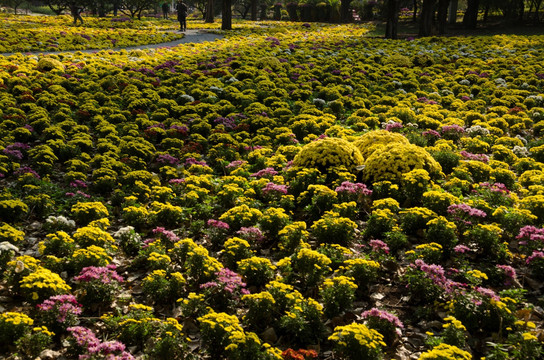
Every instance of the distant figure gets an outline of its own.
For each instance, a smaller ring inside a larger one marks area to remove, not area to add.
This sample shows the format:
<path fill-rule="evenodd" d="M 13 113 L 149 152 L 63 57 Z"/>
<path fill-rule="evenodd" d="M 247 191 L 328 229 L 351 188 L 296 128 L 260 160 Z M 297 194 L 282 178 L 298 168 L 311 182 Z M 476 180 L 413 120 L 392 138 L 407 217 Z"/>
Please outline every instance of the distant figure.
<path fill-rule="evenodd" d="M 182 1 L 178 1 L 177 6 L 177 17 L 180 24 L 180 30 L 182 31 L 186 31 L 186 23 L 187 11 L 188 9 L 186 4 Z"/>
<path fill-rule="evenodd" d="M 74 20 L 74 25 L 78 24 L 77 23 L 77 20 L 80 20 L 81 24 L 83 24 L 83 20 L 81 16 L 81 12 L 83 12 L 83 8 L 80 8 L 77 4 L 73 3 L 70 6 L 70 11 L 72 16 Z"/>
<path fill-rule="evenodd" d="M 164 19 L 168 19 L 168 15 L 170 10 L 170 7 L 168 3 L 166 2 L 164 2 L 161 7 L 162 7 L 163 17 Z"/>

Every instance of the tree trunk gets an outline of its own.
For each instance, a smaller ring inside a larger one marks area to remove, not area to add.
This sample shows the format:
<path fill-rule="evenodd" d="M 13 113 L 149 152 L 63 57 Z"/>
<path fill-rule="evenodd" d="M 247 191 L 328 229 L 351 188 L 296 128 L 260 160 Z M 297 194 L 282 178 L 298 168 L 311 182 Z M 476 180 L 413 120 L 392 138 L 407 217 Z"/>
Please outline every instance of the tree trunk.
<path fill-rule="evenodd" d="M 525 5 L 525 1 L 523 0 L 519 0 L 518 3 L 519 12 L 519 16 L 518 18 L 519 22 L 523 22 L 524 13 Z"/>
<path fill-rule="evenodd" d="M 399 10 L 399 0 L 388 0 L 386 4 L 386 12 L 387 20 L 386 27 L 385 38 L 392 39 L 397 39 L 398 24 Z"/>
<path fill-rule="evenodd" d="M 533 18 L 535 22 L 535 23 L 539 22 L 539 12 L 542 2 L 542 0 L 535 0 L 534 3 L 534 13 Z"/>
<path fill-rule="evenodd" d="M 490 4 L 488 3 L 486 3 L 484 11 L 483 22 L 486 23 L 488 19 L 488 16 L 490 8 Z"/>
<path fill-rule="evenodd" d="M 214 0 L 208 0 L 206 9 L 205 22 L 206 23 L 213 23 L 214 21 Z"/>
<path fill-rule="evenodd" d="M 477 25 L 478 12 L 479 8 L 479 0 L 468 0 L 467 7 L 463 19 L 463 24 L 466 28 L 471 29 L 476 29 Z"/>
<path fill-rule="evenodd" d="M 437 13 L 438 21 L 438 30 L 440 35 L 441 35 L 445 34 L 446 30 L 447 20 L 447 14 L 450 0 L 439 0 L 438 7 L 438 15 Z"/>
<path fill-rule="evenodd" d="M 430 36 L 432 32 L 432 23 L 434 15 L 434 7 L 436 0 L 424 0 L 422 6 L 420 18 L 419 36 L 423 37 L 426 36 Z"/>
<path fill-rule="evenodd" d="M 449 18 L 448 20 L 449 24 L 455 24 L 457 19 L 458 1 L 459 0 L 451 0 L 450 3 L 449 14 Z"/>
<path fill-rule="evenodd" d="M 223 0 L 222 5 L 222 22 L 221 29 L 224 30 L 232 30 L 232 0 Z"/>
<path fill-rule="evenodd" d="M 251 20 L 253 21 L 257 21 L 257 16 L 258 0 L 252 0 L 251 3 Z"/>
<path fill-rule="evenodd" d="M 100 2 L 98 6 L 98 16 L 102 18 L 105 17 L 106 17 L 106 13 L 105 4 L 104 2 Z"/>
<path fill-rule="evenodd" d="M 352 16 L 350 12 L 350 10 L 351 0 L 341 0 L 341 22 L 343 23 L 347 23 L 351 22 Z"/>
<path fill-rule="evenodd" d="M 413 16 L 412 21 L 415 22 L 417 21 L 417 16 L 418 4 L 418 0 L 413 0 Z"/>

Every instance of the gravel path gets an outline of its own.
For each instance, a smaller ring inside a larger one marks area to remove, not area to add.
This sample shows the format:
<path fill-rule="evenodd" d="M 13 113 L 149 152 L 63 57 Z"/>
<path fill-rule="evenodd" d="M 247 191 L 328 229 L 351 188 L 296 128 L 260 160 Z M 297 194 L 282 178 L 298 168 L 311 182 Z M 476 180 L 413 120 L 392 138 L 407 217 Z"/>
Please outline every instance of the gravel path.
<path fill-rule="evenodd" d="M 104 50 L 110 50 L 117 51 L 124 50 L 147 49 L 153 49 L 169 47 L 173 47 L 182 44 L 200 43 L 224 38 L 224 36 L 222 35 L 211 33 L 204 30 L 186 30 L 184 38 L 168 42 L 155 44 L 147 44 L 129 47 L 109 49 L 96 49 L 74 50 L 69 50 L 49 52 L 40 51 L 30 52 L 25 52 L 25 54 L 30 55 L 41 54 L 45 55 L 49 54 L 70 53 L 80 52 L 85 53 L 95 53 Z M 7 56 L 14 55 L 12 53 L 3 53 L 0 55 Z"/>
<path fill-rule="evenodd" d="M 213 41 L 217 39 L 221 39 L 225 36 L 221 35 L 212 33 L 201 30 L 186 30 L 184 38 L 164 43 L 144 45 L 124 48 L 127 50 L 140 49 L 151 49 L 176 46 L 180 44 L 195 43 L 200 43 L 208 41 Z M 116 50 L 122 50 L 120 49 L 113 49 Z"/>

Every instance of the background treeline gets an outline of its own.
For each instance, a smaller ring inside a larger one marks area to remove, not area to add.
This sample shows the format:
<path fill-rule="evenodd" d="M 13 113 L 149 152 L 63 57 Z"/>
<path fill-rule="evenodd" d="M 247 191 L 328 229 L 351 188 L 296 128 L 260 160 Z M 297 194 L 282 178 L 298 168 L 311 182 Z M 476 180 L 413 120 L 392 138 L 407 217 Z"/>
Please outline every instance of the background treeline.
<path fill-rule="evenodd" d="M 216 16 L 222 16 L 222 29 L 232 29 L 232 15 L 245 19 L 260 20 L 271 19 L 310 22 L 316 21 L 325 22 L 343 22 L 377 20 L 384 20 L 386 24 L 385 37 L 390 38 L 397 38 L 399 19 L 419 21 L 419 36 L 428 36 L 434 33 L 441 34 L 446 33 L 448 24 L 460 22 L 466 29 L 475 29 L 480 22 L 485 22 L 492 16 L 497 16 L 508 23 L 540 23 L 544 17 L 544 0 L 327 0 L 286 0 L 282 2 L 271 0 L 185 0 L 193 15 L 201 18 L 208 22 L 213 22 Z M 169 0 L 0 0 L 0 5 L 13 9 L 16 14 L 19 9 L 25 9 L 59 15 L 64 13 L 71 14 L 76 19 L 78 13 L 84 9 L 86 13 L 102 17 L 112 14 L 116 16 L 120 14 L 139 19 L 144 13 L 157 14 L 161 12 L 161 5 L 166 2 L 170 5 L 170 12 L 175 12 L 175 1 Z"/>

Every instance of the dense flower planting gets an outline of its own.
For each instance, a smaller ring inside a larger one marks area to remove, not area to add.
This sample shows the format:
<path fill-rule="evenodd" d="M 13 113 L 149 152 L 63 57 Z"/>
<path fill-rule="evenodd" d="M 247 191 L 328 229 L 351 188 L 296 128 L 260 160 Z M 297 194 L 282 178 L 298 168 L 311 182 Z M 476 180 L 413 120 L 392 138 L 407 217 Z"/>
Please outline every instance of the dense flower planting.
<path fill-rule="evenodd" d="M 544 52 L 542 36 L 506 36 L 389 41 L 365 38 L 366 26 L 268 23 L 262 27 L 241 26 L 219 42 L 150 50 L 25 56 L 19 53 L 0 59 L 0 289 L 2 312 L 0 316 L 0 353 L 35 357 L 46 348 L 70 358 L 237 359 L 388 358 L 463 359 L 487 357 L 497 359 L 542 359 L 542 281 L 544 268 Z"/>
<path fill-rule="evenodd" d="M 134 20 L 127 17 L 99 18 L 86 17 L 84 25 L 74 26 L 72 17 L 66 16 L 30 16 L 2 14 L 0 18 L 2 25 L 0 29 L 0 53 L 17 52 L 70 50 L 103 49 L 160 43 L 174 40 L 184 37 L 181 33 L 172 32 L 177 29 L 174 22 L 164 20 L 160 21 L 152 19 Z"/>

